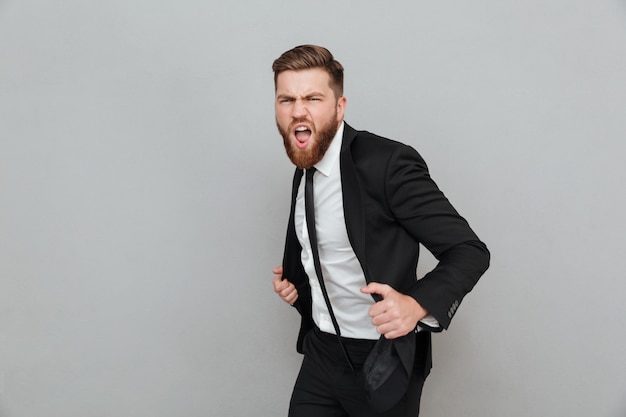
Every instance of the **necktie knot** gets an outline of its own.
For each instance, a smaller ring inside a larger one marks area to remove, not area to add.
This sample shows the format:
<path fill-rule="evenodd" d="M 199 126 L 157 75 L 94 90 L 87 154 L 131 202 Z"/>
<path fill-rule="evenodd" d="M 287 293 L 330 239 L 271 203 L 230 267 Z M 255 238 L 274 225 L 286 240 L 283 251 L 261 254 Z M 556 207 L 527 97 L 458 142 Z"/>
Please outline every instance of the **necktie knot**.
<path fill-rule="evenodd" d="M 306 168 L 306 178 L 307 180 L 311 180 L 316 171 L 316 167 Z"/>

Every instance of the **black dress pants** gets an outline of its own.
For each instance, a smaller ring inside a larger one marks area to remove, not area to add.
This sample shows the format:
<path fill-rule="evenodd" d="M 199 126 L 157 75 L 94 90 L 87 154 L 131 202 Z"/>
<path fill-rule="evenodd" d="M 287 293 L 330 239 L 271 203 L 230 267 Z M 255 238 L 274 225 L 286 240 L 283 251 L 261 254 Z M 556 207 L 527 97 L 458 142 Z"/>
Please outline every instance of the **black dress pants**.
<path fill-rule="evenodd" d="M 361 368 L 376 341 L 344 338 L 342 340 L 355 367 L 356 373 L 352 372 L 342 351 L 336 336 L 313 329 L 306 335 L 304 342 L 304 357 L 300 372 L 296 381 L 289 408 L 289 417 L 417 417 L 419 413 L 420 398 L 424 381 L 423 372 L 417 371 L 413 372 L 407 392 L 401 400 L 390 410 L 381 414 L 372 410 L 366 399 Z"/>

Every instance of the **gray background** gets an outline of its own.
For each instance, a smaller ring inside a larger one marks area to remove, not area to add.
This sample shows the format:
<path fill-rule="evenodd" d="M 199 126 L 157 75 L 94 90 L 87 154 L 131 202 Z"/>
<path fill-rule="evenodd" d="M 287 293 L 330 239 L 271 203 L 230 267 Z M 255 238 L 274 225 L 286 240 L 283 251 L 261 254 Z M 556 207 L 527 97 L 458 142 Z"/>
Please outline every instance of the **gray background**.
<path fill-rule="evenodd" d="M 622 0 L 478 1 L 293 1 L 237 2 L 117 0 L 105 1 L 0 0 L 0 417 L 284 416 L 300 360 L 294 345 L 299 318 L 271 290 L 271 270 L 281 259 L 292 170 L 274 125 L 271 62 L 285 50 L 304 42 L 327 45 L 346 68 L 347 121 L 354 126 L 409 143 L 425 157 L 436 181 L 493 252 L 492 267 L 463 304 L 449 332 L 435 336 L 435 367 L 424 389 L 422 416 L 626 416 L 626 312 L 625 295 L 626 201 L 626 3 Z M 419 274 L 433 266 L 432 258 L 424 257 Z"/>

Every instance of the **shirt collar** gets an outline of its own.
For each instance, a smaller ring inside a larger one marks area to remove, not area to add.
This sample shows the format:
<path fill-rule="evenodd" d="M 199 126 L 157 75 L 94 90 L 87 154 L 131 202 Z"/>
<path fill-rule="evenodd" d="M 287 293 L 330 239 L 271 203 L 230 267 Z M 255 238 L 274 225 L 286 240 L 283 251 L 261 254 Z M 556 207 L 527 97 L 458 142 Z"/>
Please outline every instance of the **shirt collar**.
<path fill-rule="evenodd" d="M 344 129 L 344 122 L 342 121 L 329 147 L 323 157 L 318 163 L 314 165 L 317 170 L 323 174 L 328 177 L 331 173 L 336 161 L 338 158 L 340 153 Z"/>

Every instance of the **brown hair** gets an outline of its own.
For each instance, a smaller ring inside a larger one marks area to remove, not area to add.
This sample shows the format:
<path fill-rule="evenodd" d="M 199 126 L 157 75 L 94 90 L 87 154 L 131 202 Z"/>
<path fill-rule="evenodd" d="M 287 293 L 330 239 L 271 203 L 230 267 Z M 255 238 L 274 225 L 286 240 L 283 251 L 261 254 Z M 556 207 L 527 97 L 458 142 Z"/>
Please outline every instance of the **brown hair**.
<path fill-rule="evenodd" d="M 334 58 L 330 51 L 323 47 L 315 45 L 301 45 L 283 53 L 280 57 L 275 60 L 272 66 L 274 73 L 274 83 L 276 89 L 276 82 L 279 74 L 284 71 L 291 70 L 295 71 L 316 68 L 320 68 L 326 71 L 330 77 L 329 85 L 333 91 L 337 99 L 343 96 L 343 66 L 337 61 Z"/>

